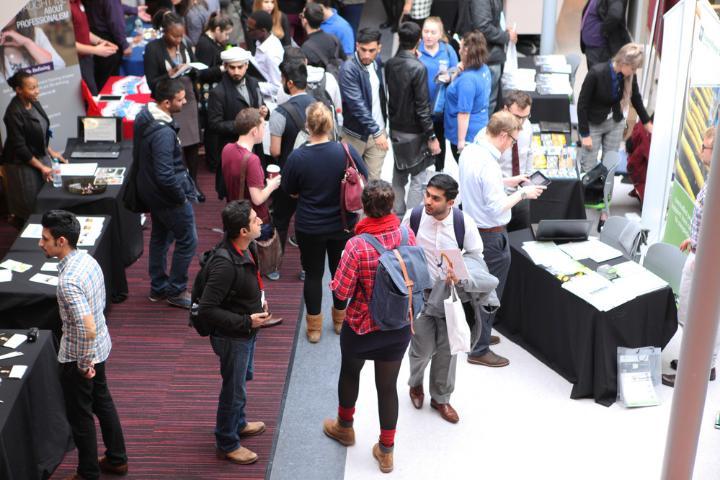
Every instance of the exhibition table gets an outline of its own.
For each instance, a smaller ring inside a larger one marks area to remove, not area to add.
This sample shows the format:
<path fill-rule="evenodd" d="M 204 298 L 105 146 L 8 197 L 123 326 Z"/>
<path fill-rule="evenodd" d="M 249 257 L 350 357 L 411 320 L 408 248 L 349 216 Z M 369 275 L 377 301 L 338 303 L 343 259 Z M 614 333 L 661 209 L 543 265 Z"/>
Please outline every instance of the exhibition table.
<path fill-rule="evenodd" d="M 37 238 L 23 238 L 19 236 L 13 244 L 3 260 L 13 260 L 32 265 L 31 269 L 23 273 L 13 272 L 12 282 L 0 282 L 0 328 L 25 328 L 36 327 L 53 331 L 59 339 L 61 327 L 56 295 L 56 286 L 29 281 L 35 274 L 42 273 L 52 276 L 57 276 L 57 272 L 41 271 L 42 265 L 47 262 L 52 263 L 58 262 L 58 258 L 48 259 L 39 247 Z M 93 246 L 79 248 L 84 249 L 97 260 L 103 272 L 108 300 L 113 287 L 113 277 L 112 273 L 114 253 L 108 232 L 112 230 L 112 218 L 105 216 L 102 231 Z M 40 224 L 41 215 L 35 214 L 30 217 L 28 224 Z"/>
<path fill-rule="evenodd" d="M 0 465 L 0 478 L 11 480 L 47 479 L 61 462 L 66 452 L 71 450 L 73 446 L 70 427 L 66 418 L 63 396 L 58 374 L 58 362 L 50 331 L 40 330 L 37 341 L 33 343 L 24 343 L 14 350 L 24 353 L 21 356 L 0 360 L 0 367 L 23 365 L 29 367 L 21 379 L 2 378 L 0 385 Z M 8 337 L 15 333 L 26 333 L 26 330 L 13 330 L 1 329 L 0 333 Z M 6 354 L 14 351 L 0 346 L 0 354 Z"/>
<path fill-rule="evenodd" d="M 127 210 L 123 204 L 122 197 L 125 187 L 124 185 L 108 185 L 107 190 L 100 194 L 87 196 L 71 194 L 60 188 L 54 188 L 51 183 L 44 185 L 36 200 L 35 213 L 42 213 L 51 209 L 64 209 L 79 215 L 106 215 L 112 217 L 109 234 L 113 251 L 112 264 L 112 294 L 111 298 L 113 302 L 123 301 L 127 296 L 128 289 L 125 268 L 135 262 L 143 252 L 143 239 L 140 215 Z M 96 163 L 102 167 L 126 167 L 124 183 L 127 179 L 132 161 L 132 142 L 124 141 L 121 148 L 120 157 L 116 159 L 71 159 L 72 163 Z M 76 139 L 69 139 L 65 152 L 68 158 L 75 144 Z"/>
<path fill-rule="evenodd" d="M 607 312 L 600 311 L 572 293 L 562 288 L 560 281 L 544 269 L 534 264 L 522 247 L 523 242 L 533 240 L 532 231 L 525 229 L 509 233 L 512 261 L 496 324 L 497 330 L 522 347 L 573 384 L 571 398 L 594 398 L 597 403 L 608 407 L 616 400 L 617 382 L 617 346 L 633 348 L 648 346 L 665 347 L 677 330 L 677 315 L 675 301 L 671 288 L 667 287 L 640 296 Z M 594 270 L 599 266 L 590 260 L 580 262 Z M 614 265 L 628 260 L 624 257 L 606 262 Z"/>
<path fill-rule="evenodd" d="M 145 90 L 145 83 L 143 79 L 142 85 L 129 88 L 119 88 L 119 82 L 131 77 L 111 76 L 108 80 L 105 85 L 101 87 L 100 95 L 111 95 L 116 94 L 123 95 L 123 107 L 113 114 L 123 118 L 123 137 L 126 141 L 132 139 L 134 134 L 134 122 L 135 114 L 141 106 L 151 102 L 151 96 L 149 92 Z M 110 102 L 99 101 L 98 106 L 101 111 L 107 112 L 107 108 Z M 104 116 L 112 116 L 109 114 L 103 113 Z M 133 78 L 143 78 L 141 77 L 132 77 Z"/>
<path fill-rule="evenodd" d="M 530 209 L 531 223 L 539 223 L 540 220 L 549 219 L 586 219 L 586 212 L 584 204 L 584 195 L 582 183 L 579 179 L 564 179 L 553 179 L 551 183 L 538 199 L 530 201 Z"/>
<path fill-rule="evenodd" d="M 531 97 L 533 101 L 531 109 L 531 122 L 536 123 L 543 122 L 562 123 L 570 127 L 571 123 L 570 106 L 570 97 L 565 94 L 541 94 L 534 91 L 528 93 Z M 534 57 L 518 57 L 518 65 L 520 68 L 539 69 L 534 63 Z"/>

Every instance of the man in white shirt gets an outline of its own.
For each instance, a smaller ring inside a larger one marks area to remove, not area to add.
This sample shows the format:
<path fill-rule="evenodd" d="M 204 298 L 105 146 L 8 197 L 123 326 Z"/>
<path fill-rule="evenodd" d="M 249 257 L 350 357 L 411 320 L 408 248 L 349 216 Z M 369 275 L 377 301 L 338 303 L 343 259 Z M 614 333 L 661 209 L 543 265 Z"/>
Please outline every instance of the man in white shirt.
<path fill-rule="evenodd" d="M 252 13 L 247 22 L 247 30 L 249 38 L 256 42 L 256 50 L 254 58 L 256 67 L 265 78 L 267 82 L 279 88 L 283 86 L 279 66 L 283 59 L 284 49 L 280 41 L 272 32 L 272 17 L 265 11 L 259 10 Z"/>
<path fill-rule="evenodd" d="M 506 226 L 511 221 L 511 208 L 522 200 L 538 198 L 546 187 L 530 185 L 517 188 L 522 183 L 528 181 L 527 177 L 520 175 L 503 179 L 500 161 L 502 153 L 508 150 L 516 143 L 521 124 L 513 114 L 506 110 L 493 114 L 486 128 L 485 138 L 465 147 L 460 157 L 459 175 L 463 209 L 477 224 L 483 243 L 483 255 L 490 273 L 498 279 L 499 283 L 496 289 L 497 296 L 502 302 L 502 294 L 510 264 L 510 252 Z M 482 314 L 482 334 L 468 357 L 468 363 L 494 367 L 501 367 L 509 365 L 509 360 L 494 353 L 489 347 L 499 342 L 499 337 L 490 338 L 494 314 Z M 506 187 L 518 189 L 509 195 L 505 192 Z"/>
<path fill-rule="evenodd" d="M 427 185 L 424 200 L 424 208 L 418 205 L 421 215 L 416 226 L 411 219 L 414 210 L 408 211 L 403 220 L 403 224 L 417 230 L 416 235 L 416 244 L 422 247 L 428 259 L 428 267 L 434 285 L 437 280 L 457 281 L 451 268 L 444 271 L 436 260 L 439 250 L 459 249 L 469 253 L 482 254 L 483 244 L 475 223 L 470 216 L 453 207 L 458 193 L 458 184 L 451 176 L 440 173 L 431 178 Z M 429 382 L 432 408 L 437 410 L 445 421 L 457 423 L 460 417 L 448 401 L 454 389 L 456 370 L 456 355 L 451 355 L 445 318 L 428 315 L 424 310 L 414 322 L 414 333 L 409 351 L 410 367 L 410 397 L 415 408 L 421 408 L 424 400 L 423 382 L 425 368 L 431 362 Z M 457 228 L 455 221 L 464 221 L 464 227 Z M 463 239 L 458 239 L 457 234 L 464 230 Z"/>

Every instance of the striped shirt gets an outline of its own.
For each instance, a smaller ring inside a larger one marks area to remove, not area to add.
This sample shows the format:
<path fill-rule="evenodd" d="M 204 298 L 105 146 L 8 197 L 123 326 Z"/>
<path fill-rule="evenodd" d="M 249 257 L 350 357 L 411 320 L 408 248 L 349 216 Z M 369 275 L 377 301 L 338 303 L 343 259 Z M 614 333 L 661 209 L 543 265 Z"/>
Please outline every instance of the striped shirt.
<path fill-rule="evenodd" d="M 77 362 L 80 369 L 85 369 L 94 364 L 104 362 L 110 354 L 111 342 L 103 311 L 106 304 L 104 277 L 99 265 L 93 257 L 82 251 L 74 250 L 61 260 L 58 266 L 59 277 L 58 281 L 57 294 L 63 333 L 60 343 L 58 358 L 60 363 Z M 87 339 L 83 317 L 93 315 L 96 331 L 96 338 L 92 340 Z"/>
<path fill-rule="evenodd" d="M 707 182 L 701 189 L 697 195 L 692 217 L 690 238 L 692 251 L 696 251 L 698 240 L 701 223 L 707 184 Z"/>

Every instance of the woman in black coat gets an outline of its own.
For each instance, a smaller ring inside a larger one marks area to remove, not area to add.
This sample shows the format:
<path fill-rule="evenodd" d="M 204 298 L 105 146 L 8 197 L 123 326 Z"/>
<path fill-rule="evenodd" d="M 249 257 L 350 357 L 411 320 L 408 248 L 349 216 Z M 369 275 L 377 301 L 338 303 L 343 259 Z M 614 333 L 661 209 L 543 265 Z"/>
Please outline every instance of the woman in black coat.
<path fill-rule="evenodd" d="M 15 217 L 14 224 L 21 226 L 33 212 L 37 195 L 45 182 L 52 180 L 52 169 L 51 158 L 54 157 L 65 163 L 64 157 L 49 146 L 49 140 L 51 135 L 49 118 L 38 101 L 39 91 L 37 78 L 21 70 L 8 80 L 8 84 L 15 90 L 16 95 L 9 104 L 3 118 L 7 132 L 7 139 L 4 146 L 3 162 L 7 176 L 7 195 L 9 212 Z"/>
<path fill-rule="evenodd" d="M 184 43 L 185 29 L 183 18 L 171 11 L 159 11 L 154 18 L 155 27 L 162 26 L 163 36 L 150 42 L 146 47 L 144 57 L 144 71 L 149 88 L 152 92 L 160 80 L 179 76 L 185 88 L 187 102 L 179 113 L 173 115 L 174 120 L 180 125 L 179 137 L 182 145 L 186 165 L 192 178 L 196 181 L 199 161 L 200 131 L 197 102 L 192 78 L 200 82 L 205 82 L 213 78 L 219 78 L 222 72 L 219 66 L 201 70 L 190 69 L 181 74 L 188 64 L 196 60 L 192 50 Z M 198 189 L 198 201 L 204 201 L 204 195 Z"/>
<path fill-rule="evenodd" d="M 602 146 L 602 155 L 601 162 L 609 171 L 618 165 L 618 152 L 626 122 L 624 117 L 631 103 L 644 126 L 651 134 L 652 122 L 644 107 L 635 75 L 643 60 L 642 46 L 634 43 L 629 43 L 620 49 L 611 61 L 595 65 L 589 71 L 583 83 L 578 99 L 578 129 L 581 139 L 582 149 L 577 156 L 583 172 L 591 171 L 598 163 L 598 154 Z M 609 214 L 609 206 L 606 202 L 597 227 L 599 232 Z M 613 182 L 610 178 L 605 185 L 605 197 L 609 199 L 612 193 Z"/>

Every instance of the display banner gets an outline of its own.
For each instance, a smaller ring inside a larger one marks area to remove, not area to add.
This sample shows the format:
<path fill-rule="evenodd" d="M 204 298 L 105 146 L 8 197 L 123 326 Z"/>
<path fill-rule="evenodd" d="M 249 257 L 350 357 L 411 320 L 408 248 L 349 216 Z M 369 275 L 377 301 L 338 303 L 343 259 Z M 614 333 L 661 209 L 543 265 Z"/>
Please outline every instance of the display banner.
<path fill-rule="evenodd" d="M 80 90 L 81 76 L 75 45 L 75 37 L 68 0 L 31 0 L 24 3 L 5 24 L 0 33 L 0 111 L 3 115 L 15 92 L 8 86 L 7 81 L 14 73 L 23 70 L 33 74 L 38 78 L 40 93 L 39 100 L 48 115 L 50 122 L 52 148 L 63 151 L 67 138 L 77 136 L 76 117 L 85 113 Z M 3 122 L 0 131 L 4 142 L 6 132 Z"/>
<path fill-rule="evenodd" d="M 698 3 L 696 10 L 688 82 L 684 103 L 681 128 L 678 137 L 675 156 L 673 182 L 668 203 L 667 217 L 663 241 L 677 245 L 689 236 L 691 220 L 696 196 L 705 183 L 708 171 L 700 159 L 703 146 L 703 135 L 707 128 L 716 126 L 718 122 L 718 109 L 720 105 L 720 21 L 710 5 L 704 0 Z"/>

